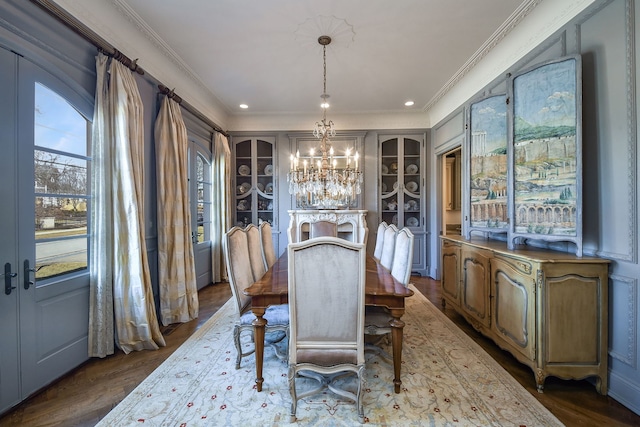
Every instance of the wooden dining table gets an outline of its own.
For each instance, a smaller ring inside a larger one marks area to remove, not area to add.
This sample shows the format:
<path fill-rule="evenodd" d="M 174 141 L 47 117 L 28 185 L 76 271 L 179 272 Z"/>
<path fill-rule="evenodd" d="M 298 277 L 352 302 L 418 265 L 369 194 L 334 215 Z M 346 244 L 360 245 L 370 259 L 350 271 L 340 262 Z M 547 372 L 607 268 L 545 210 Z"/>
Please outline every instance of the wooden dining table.
<path fill-rule="evenodd" d="M 403 332 L 404 323 L 401 319 L 405 310 L 405 299 L 413 295 L 413 291 L 394 278 L 389 271 L 371 256 L 367 254 L 366 265 L 365 306 L 387 307 L 393 319 L 389 322 L 392 330 L 392 353 L 394 369 L 394 392 L 399 394 L 401 385 L 401 363 Z M 253 323 L 254 327 L 255 354 L 256 364 L 256 383 L 258 392 L 262 391 L 264 379 L 262 375 L 264 350 L 265 330 L 266 321 L 263 316 L 268 306 L 288 303 L 288 257 L 286 251 L 266 273 L 263 277 L 244 290 L 244 294 L 251 297 L 251 303 L 252 311 L 256 318 Z"/>

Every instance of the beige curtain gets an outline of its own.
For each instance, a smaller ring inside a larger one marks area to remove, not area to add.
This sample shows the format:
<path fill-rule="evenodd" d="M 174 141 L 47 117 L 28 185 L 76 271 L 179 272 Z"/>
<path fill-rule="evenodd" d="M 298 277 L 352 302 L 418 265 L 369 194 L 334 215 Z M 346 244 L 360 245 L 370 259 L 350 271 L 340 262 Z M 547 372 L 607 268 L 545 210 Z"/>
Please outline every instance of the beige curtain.
<path fill-rule="evenodd" d="M 231 191 L 231 154 L 227 138 L 223 135 L 217 132 L 214 135 L 213 153 L 212 172 L 213 176 L 212 195 L 212 227 L 211 234 L 213 279 L 214 283 L 224 280 L 228 280 L 226 269 L 223 258 L 222 243 L 224 234 L 231 226 L 231 203 L 230 199 Z"/>
<path fill-rule="evenodd" d="M 156 170 L 157 182 L 158 265 L 160 300 L 160 317 L 163 324 L 187 322 L 198 317 L 199 307 L 191 230 L 188 172 L 188 138 L 180 107 L 176 102 L 164 96 L 155 125 Z"/>
<path fill-rule="evenodd" d="M 111 156 L 111 144 L 108 93 L 108 80 L 107 69 L 108 57 L 100 53 L 96 58 L 96 72 L 97 76 L 92 135 L 92 147 L 91 190 L 92 198 L 90 216 L 92 227 L 92 235 L 90 241 L 90 300 L 88 350 L 89 357 L 104 357 L 114 353 L 113 285 L 113 238 L 113 228 L 111 212 L 112 201 L 111 176 L 112 171 Z"/>
<path fill-rule="evenodd" d="M 91 285 L 89 355 L 103 356 L 110 351 L 108 323 L 109 316 L 115 317 L 116 343 L 126 354 L 133 350 L 156 349 L 165 344 L 157 321 L 150 277 L 145 240 L 143 203 L 144 199 L 143 189 L 144 163 L 143 106 L 134 77 L 129 69 L 117 61 L 112 60 L 109 68 L 110 80 L 107 88 L 105 76 L 101 72 L 107 61 L 100 55 L 97 60 L 98 83 L 103 86 L 96 89 L 97 125 L 94 130 L 94 140 L 99 142 L 93 150 L 95 156 L 92 177 L 94 189 L 92 211 L 93 226 L 96 231 L 92 244 Z M 107 94 L 106 102 L 100 98 Z"/>

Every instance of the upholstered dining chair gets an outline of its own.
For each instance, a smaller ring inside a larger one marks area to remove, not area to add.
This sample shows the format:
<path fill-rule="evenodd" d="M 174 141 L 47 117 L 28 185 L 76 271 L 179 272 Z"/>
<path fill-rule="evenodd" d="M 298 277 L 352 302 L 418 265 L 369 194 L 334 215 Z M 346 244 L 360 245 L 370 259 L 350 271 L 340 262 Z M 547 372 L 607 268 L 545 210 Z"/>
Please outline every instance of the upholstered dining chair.
<path fill-rule="evenodd" d="M 376 242 L 373 255 L 375 259 L 379 261 L 381 257 L 383 248 L 384 236 L 385 230 L 390 226 L 384 221 L 378 225 L 376 238 Z"/>
<path fill-rule="evenodd" d="M 277 257 L 274 246 L 273 241 L 272 228 L 270 223 L 264 220 L 259 226 L 260 235 L 262 243 L 262 250 L 264 263 L 267 270 L 277 261 Z"/>
<path fill-rule="evenodd" d="M 408 287 L 408 285 L 411 274 L 411 270 L 413 259 L 414 235 L 409 229 L 405 227 L 398 231 L 396 235 L 395 246 L 391 273 L 394 278 Z"/>
<path fill-rule="evenodd" d="M 309 237 L 310 239 L 314 238 L 327 236 L 332 237 L 337 237 L 337 229 L 338 231 L 337 223 L 332 221 L 321 220 L 319 221 L 315 221 L 310 223 L 310 230 Z"/>
<path fill-rule="evenodd" d="M 396 233 L 394 248 L 394 252 L 391 273 L 394 278 L 406 286 L 408 286 L 410 279 L 413 257 L 414 235 L 408 228 L 403 228 Z M 390 323 L 393 319 L 389 312 L 385 307 L 366 307 L 365 314 L 365 334 L 372 336 L 380 336 L 380 339 L 366 345 L 366 350 L 372 350 L 386 358 L 391 361 L 391 357 L 377 345 L 383 337 L 391 333 L 391 328 Z"/>
<path fill-rule="evenodd" d="M 251 310 L 251 298 L 243 294 L 243 290 L 251 285 L 254 281 L 253 275 L 250 263 L 248 236 L 244 229 L 236 226 L 231 228 L 223 237 L 223 248 L 231 291 L 237 310 L 237 317 L 234 327 L 234 343 L 237 351 L 236 364 L 236 369 L 240 368 L 242 358 L 253 353 L 255 348 L 243 353 L 241 345 L 241 332 L 250 332 L 253 341 L 253 322 L 255 318 Z M 289 318 L 288 304 L 268 307 L 263 317 L 267 320 L 266 332 L 284 332 L 278 339 L 277 335 L 274 340 L 266 342 L 273 345 L 288 336 Z M 275 354 L 281 359 L 286 359 L 286 354 L 280 353 L 278 347 L 274 345 Z"/>
<path fill-rule="evenodd" d="M 384 237 L 382 253 L 380 259 L 379 263 L 386 268 L 392 270 L 393 256 L 395 249 L 395 240 L 398 229 L 394 224 L 390 224 L 384 233 Z"/>
<path fill-rule="evenodd" d="M 365 245 L 334 237 L 320 237 L 288 245 L 288 282 L 290 323 L 288 380 L 292 400 L 290 422 L 296 422 L 297 399 L 316 394 L 326 388 L 339 395 L 355 401 L 360 423 L 364 421 L 362 398 L 365 365 L 364 354 Z M 357 390 L 339 388 L 336 379 L 352 373 L 357 375 Z M 296 379 L 301 376 L 318 381 L 317 386 L 299 393 L 296 387 Z"/>
<path fill-rule="evenodd" d="M 259 229 L 255 224 L 250 224 L 245 227 L 245 232 L 247 236 L 249 252 L 249 259 L 254 281 L 259 280 L 266 272 L 267 268 L 264 262 L 263 251 L 263 247 Z"/>

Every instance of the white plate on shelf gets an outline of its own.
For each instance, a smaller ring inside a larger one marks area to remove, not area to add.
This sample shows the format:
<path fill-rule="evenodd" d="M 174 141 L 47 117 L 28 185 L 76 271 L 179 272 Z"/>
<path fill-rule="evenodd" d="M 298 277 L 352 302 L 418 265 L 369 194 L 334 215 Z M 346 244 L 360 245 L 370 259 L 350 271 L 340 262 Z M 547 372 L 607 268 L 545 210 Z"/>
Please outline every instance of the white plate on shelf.
<path fill-rule="evenodd" d="M 248 204 L 246 200 L 241 200 L 237 205 L 237 210 L 242 211 L 244 211 L 248 209 Z"/>
<path fill-rule="evenodd" d="M 411 164 L 406 167 L 406 173 L 409 174 L 417 174 L 419 169 L 418 170 L 418 166 L 414 164 Z"/>
<path fill-rule="evenodd" d="M 407 226 L 413 227 L 417 227 L 419 224 L 419 222 L 417 218 L 415 217 L 409 217 L 407 220 Z"/>
<path fill-rule="evenodd" d="M 247 182 L 244 182 L 244 183 L 240 185 L 241 189 L 242 189 L 240 193 L 243 194 L 248 193 L 251 189 L 251 184 Z"/>
<path fill-rule="evenodd" d="M 381 173 L 384 174 L 388 174 L 389 170 L 388 172 L 388 167 L 384 164 L 382 164 L 381 169 Z"/>
<path fill-rule="evenodd" d="M 397 214 L 393 216 L 392 220 L 392 224 L 396 225 L 397 227 L 398 223 L 398 216 Z"/>
<path fill-rule="evenodd" d="M 268 164 L 265 168 L 264 171 L 265 175 L 271 176 L 272 174 L 273 176 L 273 166 L 272 164 Z"/>
<path fill-rule="evenodd" d="M 265 190 L 265 188 L 263 184 L 262 183 L 258 183 L 257 186 L 258 190 L 262 192 L 266 191 Z"/>
<path fill-rule="evenodd" d="M 238 173 L 241 175 L 245 176 L 250 174 L 250 170 L 249 166 L 245 165 L 241 165 L 238 170 Z"/>
<path fill-rule="evenodd" d="M 381 187 L 382 191 L 382 193 L 386 193 L 387 192 L 387 188 L 386 183 L 383 182 Z"/>
<path fill-rule="evenodd" d="M 398 182 L 396 182 L 398 181 L 394 182 L 393 187 L 393 188 L 395 191 L 398 187 Z"/>
<path fill-rule="evenodd" d="M 416 182 L 412 181 L 411 181 L 406 184 L 406 186 L 407 190 L 413 193 L 417 192 L 418 188 L 418 184 Z"/>
<path fill-rule="evenodd" d="M 272 194 L 273 192 L 273 185 L 272 183 L 268 183 L 265 188 L 265 192 L 268 194 Z"/>
<path fill-rule="evenodd" d="M 413 200 L 411 200 L 408 202 L 409 208 L 409 210 L 417 210 L 418 206 L 418 205 L 417 201 Z"/>

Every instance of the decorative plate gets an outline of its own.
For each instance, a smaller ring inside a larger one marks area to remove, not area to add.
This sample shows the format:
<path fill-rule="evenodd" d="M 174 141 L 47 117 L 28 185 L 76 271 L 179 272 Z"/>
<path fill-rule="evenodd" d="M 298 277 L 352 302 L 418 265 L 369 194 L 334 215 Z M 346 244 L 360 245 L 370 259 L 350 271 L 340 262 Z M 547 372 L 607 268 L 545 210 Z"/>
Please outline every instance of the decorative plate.
<path fill-rule="evenodd" d="M 251 184 L 247 182 L 245 182 L 240 186 L 242 189 L 243 190 L 239 193 L 243 194 L 249 192 L 251 189 Z"/>
<path fill-rule="evenodd" d="M 398 169 L 398 164 L 396 162 L 392 162 L 390 166 L 390 169 L 392 173 L 397 173 Z"/>
<path fill-rule="evenodd" d="M 273 192 L 273 185 L 272 183 L 268 183 L 265 188 L 266 193 L 268 194 L 272 194 Z"/>
<path fill-rule="evenodd" d="M 386 183 L 383 182 L 381 187 L 382 191 L 382 193 L 386 193 L 387 191 L 387 187 Z"/>
<path fill-rule="evenodd" d="M 412 181 L 411 181 L 406 184 L 406 186 L 407 190 L 413 193 L 417 192 L 418 188 L 418 184 L 416 182 Z"/>
<path fill-rule="evenodd" d="M 236 188 L 237 194 L 243 194 L 244 192 L 244 188 L 240 185 L 239 184 Z"/>
<path fill-rule="evenodd" d="M 247 201 L 245 200 L 241 200 L 237 205 L 237 210 L 243 211 L 248 209 Z"/>
<path fill-rule="evenodd" d="M 273 166 L 272 164 L 268 164 L 265 168 L 264 171 L 265 175 L 271 176 L 272 174 L 273 176 Z"/>
<path fill-rule="evenodd" d="M 417 210 L 418 206 L 418 205 L 417 201 L 413 200 L 410 200 L 408 203 L 410 207 L 410 210 Z"/>
<path fill-rule="evenodd" d="M 397 227 L 398 223 L 398 216 L 397 214 L 393 216 L 392 220 L 392 224 L 396 225 Z"/>
<path fill-rule="evenodd" d="M 414 164 L 411 164 L 407 166 L 406 171 L 407 174 L 417 174 L 419 169 L 418 170 L 418 166 Z"/>
<path fill-rule="evenodd" d="M 393 187 L 393 188 L 395 191 L 398 187 L 398 182 L 396 182 L 398 181 L 394 182 Z"/>
<path fill-rule="evenodd" d="M 388 174 L 389 171 L 387 166 L 384 164 L 382 164 L 381 169 L 381 173 L 384 174 Z"/>
<path fill-rule="evenodd" d="M 419 222 L 417 218 L 415 217 L 409 217 L 407 220 L 407 225 L 411 227 L 417 227 L 419 224 Z"/>
<path fill-rule="evenodd" d="M 250 170 L 249 166 L 245 165 L 241 165 L 238 170 L 238 173 L 241 175 L 245 176 L 250 174 Z"/>
<path fill-rule="evenodd" d="M 265 188 L 263 184 L 258 182 L 257 187 L 260 192 L 264 192 L 265 190 Z"/>

